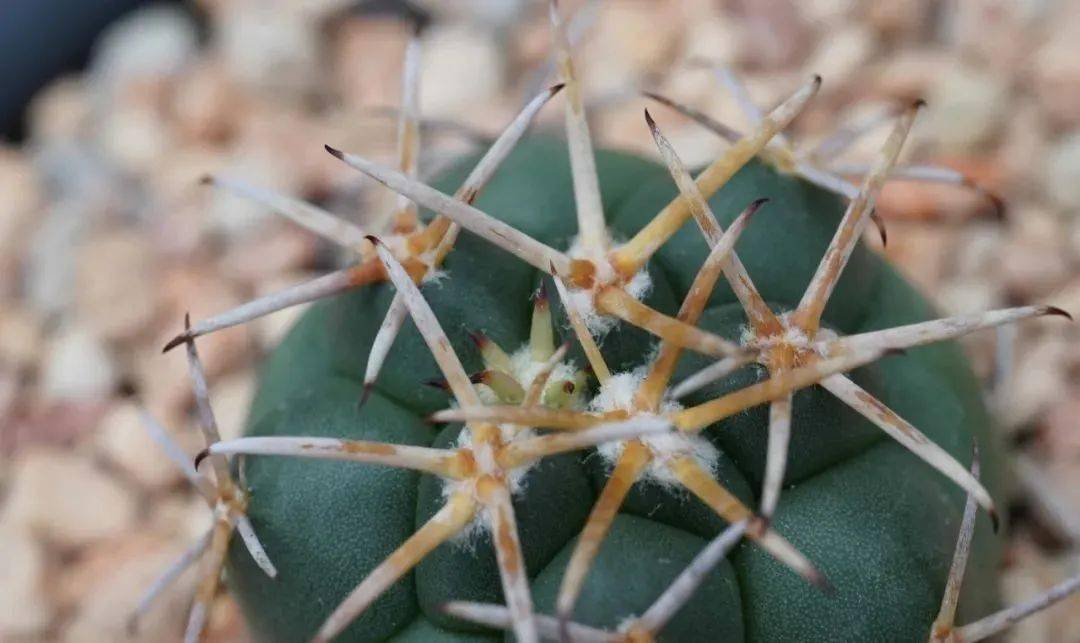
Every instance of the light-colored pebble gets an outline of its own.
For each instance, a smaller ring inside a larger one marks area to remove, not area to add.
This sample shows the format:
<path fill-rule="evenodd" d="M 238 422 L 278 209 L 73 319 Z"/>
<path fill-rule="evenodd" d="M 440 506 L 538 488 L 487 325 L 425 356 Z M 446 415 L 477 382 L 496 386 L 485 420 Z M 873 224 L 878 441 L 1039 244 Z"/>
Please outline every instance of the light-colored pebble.
<path fill-rule="evenodd" d="M 40 357 L 44 342 L 42 319 L 28 307 L 15 304 L 0 306 L 0 364 L 6 364 L 17 369 L 29 370 L 35 368 Z"/>
<path fill-rule="evenodd" d="M 0 529 L 0 638 L 7 640 L 17 640 L 34 637 L 42 632 L 49 624 L 53 614 L 53 609 L 45 592 L 45 575 L 46 561 L 41 543 L 30 533 L 5 524 Z"/>
<path fill-rule="evenodd" d="M 96 89 L 114 88 L 139 79 L 168 77 L 181 71 L 194 56 L 198 43 L 197 27 L 188 12 L 175 5 L 157 4 L 133 12 L 111 25 L 97 40 L 94 49 L 90 72 L 96 76 Z"/>
<path fill-rule="evenodd" d="M 255 3 L 228 4 L 217 15 L 216 33 L 217 41 L 231 75 L 242 85 L 251 90 L 273 96 L 276 100 L 301 98 L 309 93 L 320 79 L 318 22 L 295 8 L 277 3 Z"/>
<path fill-rule="evenodd" d="M 130 492 L 87 458 L 69 451 L 46 449 L 35 449 L 20 453 L 13 466 L 10 489 L 0 519 L 5 525 L 27 530 L 44 539 L 65 547 L 75 547 L 119 536 L 134 526 L 135 502 Z"/>
<path fill-rule="evenodd" d="M 111 392 L 117 382 L 117 371 L 105 346 L 92 332 L 83 327 L 72 326 L 61 329 L 59 333 L 48 342 L 42 365 L 42 390 L 45 395 L 53 399 L 90 400 L 106 396 Z"/>
<path fill-rule="evenodd" d="M 76 311 L 78 320 L 106 340 L 120 340 L 129 339 L 139 334 L 153 321 L 157 300 L 156 271 L 157 263 L 153 255 L 154 251 L 145 236 L 133 230 L 107 230 L 87 237 L 76 250 Z"/>
<path fill-rule="evenodd" d="M 1042 168 L 1047 191 L 1053 200 L 1080 218 L 1080 130 L 1076 130 L 1055 143 L 1048 153 Z"/>
<path fill-rule="evenodd" d="M 999 133 L 1010 108 L 1008 83 L 995 73 L 969 66 L 958 65 L 953 67 L 936 82 L 929 94 L 926 120 L 932 131 L 932 137 L 944 150 L 961 152 L 971 150 L 994 139 Z"/>
<path fill-rule="evenodd" d="M 422 53 L 420 102 L 422 113 L 433 118 L 458 118 L 478 105 L 492 102 L 502 85 L 505 61 L 493 34 L 478 31 L 464 24 L 452 25 L 435 25 L 422 36 Z"/>
<path fill-rule="evenodd" d="M 73 616 L 64 629 L 61 640 L 72 643 L 88 641 L 119 641 L 128 639 L 127 625 L 129 618 L 145 591 L 179 556 L 187 544 L 167 541 L 145 533 L 126 536 L 95 547 L 74 566 L 67 570 L 61 587 L 67 599 L 75 608 Z M 191 568 L 159 596 L 157 601 L 138 623 L 135 639 L 145 641 L 166 641 L 178 639 L 183 630 L 197 574 L 197 565 Z"/>

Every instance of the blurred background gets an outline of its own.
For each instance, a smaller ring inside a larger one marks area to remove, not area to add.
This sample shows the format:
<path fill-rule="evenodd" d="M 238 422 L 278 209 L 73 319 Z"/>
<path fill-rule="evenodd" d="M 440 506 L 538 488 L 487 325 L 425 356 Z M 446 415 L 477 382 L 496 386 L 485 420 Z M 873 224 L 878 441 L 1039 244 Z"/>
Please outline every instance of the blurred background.
<path fill-rule="evenodd" d="M 193 453 L 199 448 L 183 354 L 160 354 L 187 311 L 200 318 L 321 273 L 341 259 L 330 246 L 262 209 L 198 184 L 202 174 L 219 171 L 316 202 L 357 222 L 391 197 L 323 152 L 324 142 L 393 163 L 401 55 L 410 32 L 406 17 L 424 19 L 421 105 L 425 119 L 421 172 L 428 175 L 495 132 L 536 89 L 550 82 L 547 4 L 525 0 L 468 0 L 403 3 L 335 0 L 204 0 L 155 4 L 136 0 L 5 0 L 0 10 L 0 303 L 0 640 L 123 641 L 125 618 L 158 572 L 203 531 L 210 517 L 141 428 L 129 395 L 133 390 Z M 821 94 L 791 130 L 795 139 L 809 141 L 891 105 L 924 96 L 929 103 L 905 152 L 908 159 L 955 167 L 1006 199 L 1007 217 L 995 217 L 991 201 L 969 189 L 909 182 L 890 183 L 878 206 L 889 227 L 888 255 L 949 314 L 1044 301 L 1080 314 L 1080 2 L 1064 0 L 866 2 L 855 0 L 564 0 L 598 144 L 656 154 L 640 111 L 647 105 L 687 162 L 702 163 L 726 146 L 718 137 L 637 93 L 650 88 L 745 130 L 736 102 L 700 60 L 724 62 L 739 72 L 754 99 L 766 109 L 814 71 L 826 78 Z M 1004 595 L 1012 603 L 1077 572 L 1080 517 L 1080 332 L 1074 324 L 1032 322 L 1012 331 L 982 333 L 965 341 L 1015 457 Z M 257 364 L 301 311 L 291 310 L 200 340 L 219 423 L 227 437 L 241 431 Z M 179 640 L 194 579 L 185 576 L 147 617 L 137 638 L 149 641 Z M 1075 599 L 1013 630 L 1014 641 L 1080 641 L 1080 609 Z M 243 624 L 233 603 L 225 597 L 214 608 L 212 640 L 244 641 Z M 861 141 L 844 158 L 854 163 L 871 160 L 886 128 Z M 560 105 L 543 112 L 540 127 L 561 129 Z"/>

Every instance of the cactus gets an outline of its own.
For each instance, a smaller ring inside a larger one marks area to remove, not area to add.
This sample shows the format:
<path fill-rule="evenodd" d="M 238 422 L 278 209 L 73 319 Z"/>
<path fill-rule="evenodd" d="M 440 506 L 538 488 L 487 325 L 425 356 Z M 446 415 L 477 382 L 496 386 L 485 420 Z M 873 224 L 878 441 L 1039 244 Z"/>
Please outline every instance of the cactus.
<path fill-rule="evenodd" d="M 509 629 L 518 640 L 604 641 L 913 639 L 976 640 L 1078 588 L 1075 580 L 1026 605 L 996 614 L 995 571 L 1000 554 L 994 497 L 1001 489 L 1001 458 L 977 383 L 952 340 L 969 332 L 1064 311 L 1048 306 L 1029 306 L 943 319 L 861 240 L 920 105 L 902 109 L 877 161 L 858 188 L 820 168 L 830 149 L 799 155 L 781 133 L 818 91 L 815 76 L 743 135 L 691 113 L 734 144 L 693 178 L 648 111 L 644 120 L 665 165 L 593 147 L 563 25 L 551 5 L 559 84 L 536 95 L 480 158 L 465 160 L 430 186 L 417 180 L 416 45 L 407 51 L 398 169 L 329 147 L 329 153 L 402 195 L 378 230 L 364 230 L 312 206 L 219 176 L 208 181 L 258 201 L 361 256 L 357 264 L 188 326 L 165 349 L 186 345 L 207 443 L 192 467 L 152 421 L 151 427 L 216 514 L 213 529 L 153 587 L 140 613 L 179 570 L 206 556 L 186 639 L 199 640 L 223 567 L 258 640 L 483 641 Z M 245 438 L 219 441 L 194 343 L 199 336 L 291 305 L 315 302 L 264 366 Z M 560 91 L 565 98 L 566 142 L 525 133 L 536 114 Z M 969 554 L 974 562 L 961 611 L 972 625 L 955 628 L 959 591 Z M 899 177 L 963 182 L 962 177 L 908 168 Z M 854 135 L 841 131 L 832 148 Z"/>

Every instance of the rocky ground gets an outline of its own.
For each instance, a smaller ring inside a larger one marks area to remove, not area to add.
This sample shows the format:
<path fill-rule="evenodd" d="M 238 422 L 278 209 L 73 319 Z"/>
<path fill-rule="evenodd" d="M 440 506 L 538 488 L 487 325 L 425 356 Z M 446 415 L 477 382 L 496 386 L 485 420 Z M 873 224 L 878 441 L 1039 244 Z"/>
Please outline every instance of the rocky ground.
<path fill-rule="evenodd" d="M 391 197 L 323 152 L 325 141 L 390 162 L 394 158 L 395 121 L 381 108 L 398 103 L 400 60 L 409 29 L 394 16 L 359 13 L 343 0 L 204 0 L 196 5 L 199 21 L 176 9 L 156 8 L 133 15 L 102 37 L 87 73 L 55 82 L 35 99 L 25 145 L 0 148 L 0 619 L 2 640 L 122 641 L 127 614 L 159 570 L 202 532 L 210 517 L 139 425 L 130 390 L 194 453 L 198 445 L 183 354 L 159 351 L 178 330 L 185 310 L 197 319 L 318 273 L 339 260 L 332 248 L 261 209 L 198 184 L 202 174 L 221 170 L 282 192 L 305 196 L 359 222 Z M 1008 217 L 996 219 L 989 201 L 970 190 L 907 182 L 890 184 L 879 205 L 891 232 L 887 253 L 950 314 L 1039 301 L 1080 313 L 1080 4 L 1065 1 L 971 2 L 812 0 L 610 1 L 586 10 L 576 55 L 595 110 L 594 134 L 602 143 L 654 154 L 635 89 L 651 87 L 736 126 L 747 126 L 729 93 L 693 61 L 706 57 L 734 64 L 761 105 L 768 106 L 813 71 L 826 77 L 822 93 L 794 128 L 793 137 L 807 141 L 882 106 L 922 96 L 930 102 L 906 154 L 913 160 L 956 167 L 1006 198 Z M 1075 572 L 1080 564 L 1080 326 L 1033 322 L 1012 332 L 984 333 L 967 341 L 1016 457 L 1005 595 L 1017 601 Z M 436 19 L 423 36 L 422 109 L 435 123 L 425 132 L 422 170 L 431 171 L 510 115 L 545 79 L 549 35 L 544 6 L 521 0 L 427 3 Z M 240 431 L 253 386 L 253 368 L 300 312 L 293 310 L 199 340 L 219 421 L 226 435 Z M 1015 641 L 1080 641 L 1080 611 L 1075 599 L 1013 630 Z M 193 579 L 187 575 L 146 618 L 137 639 L 178 640 Z M 688 163 L 704 161 L 725 145 L 665 107 L 651 109 Z M 212 640 L 242 640 L 243 625 L 233 603 L 223 598 L 214 609 Z M 853 162 L 869 160 L 885 134 L 883 129 L 848 153 Z M 562 110 L 547 110 L 544 123 L 558 128 Z"/>

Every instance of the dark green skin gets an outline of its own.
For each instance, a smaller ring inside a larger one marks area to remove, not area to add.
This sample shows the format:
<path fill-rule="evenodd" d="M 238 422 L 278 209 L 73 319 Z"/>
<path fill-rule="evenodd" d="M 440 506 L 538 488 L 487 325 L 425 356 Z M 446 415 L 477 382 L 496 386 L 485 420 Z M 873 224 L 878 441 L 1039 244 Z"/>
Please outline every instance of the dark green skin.
<path fill-rule="evenodd" d="M 708 576 L 703 586 L 660 636 L 664 640 L 925 640 L 941 597 L 965 497 L 955 485 L 884 436 L 880 431 L 816 387 L 797 393 L 787 480 L 774 525 L 820 568 L 837 590 L 828 597 L 746 542 Z M 230 553 L 228 578 L 258 641 L 305 641 L 349 591 L 440 507 L 442 496 L 438 479 L 371 465 L 253 456 L 247 464 L 251 518 L 281 577 L 267 579 L 236 541 Z M 332 436 L 424 445 L 447 445 L 461 428 L 425 425 L 424 415 L 449 404 L 446 394 L 420 384 L 440 373 L 414 326 L 407 323 L 366 406 L 357 409 L 368 351 L 394 290 L 383 284 L 314 305 L 265 364 L 247 434 Z M 724 523 L 693 497 L 641 482 L 631 492 L 587 580 L 575 619 L 609 628 L 644 610 Z M 757 287 L 778 311 L 795 307 L 838 224 L 844 204 L 832 195 L 754 161 L 709 201 L 725 226 L 754 198 L 770 197 L 736 247 Z M 996 497 L 1001 488 L 1001 460 L 977 383 L 956 345 L 946 343 L 912 350 L 862 369 L 852 376 L 966 465 L 974 437 L 981 446 L 985 484 Z M 463 544 L 444 544 L 382 597 L 339 638 L 350 641 L 481 641 L 503 637 L 446 618 L 438 606 L 453 599 L 502 602 L 491 541 L 481 533 Z M 480 369 L 480 357 L 465 332 L 482 330 L 509 351 L 527 339 L 531 292 L 541 280 L 536 271 L 467 232 L 446 262 L 449 279 L 422 288 L 468 371 Z M 598 459 L 575 454 L 549 459 L 532 472 L 515 505 L 537 609 L 550 614 L 566 562 L 607 472 Z M 539 137 L 519 146 L 476 203 L 478 207 L 554 247 L 565 248 L 576 227 L 565 143 Z M 824 315 L 826 325 L 845 334 L 935 318 L 932 308 L 878 256 L 857 247 Z M 622 153 L 601 152 L 596 156 L 608 221 L 617 234 L 629 237 L 676 194 L 665 168 Z M 718 479 L 753 508 L 760 488 L 768 436 L 765 405 L 711 426 L 705 433 L 722 451 Z M 648 303 L 672 315 L 707 253 L 701 233 L 689 222 L 649 265 L 655 284 Z M 965 619 L 987 613 L 995 604 L 1000 544 L 980 514 L 961 610 Z M 604 353 L 614 368 L 638 366 L 654 342 L 639 330 L 620 327 L 603 342 Z M 745 320 L 727 284 L 719 284 L 700 325 L 736 339 Z M 762 377 L 750 367 L 695 397 L 694 403 Z M 437 184 L 452 193 L 472 165 L 471 159 Z M 680 364 L 680 377 L 708 363 L 689 353 Z"/>

